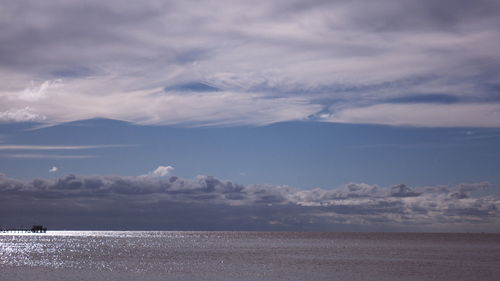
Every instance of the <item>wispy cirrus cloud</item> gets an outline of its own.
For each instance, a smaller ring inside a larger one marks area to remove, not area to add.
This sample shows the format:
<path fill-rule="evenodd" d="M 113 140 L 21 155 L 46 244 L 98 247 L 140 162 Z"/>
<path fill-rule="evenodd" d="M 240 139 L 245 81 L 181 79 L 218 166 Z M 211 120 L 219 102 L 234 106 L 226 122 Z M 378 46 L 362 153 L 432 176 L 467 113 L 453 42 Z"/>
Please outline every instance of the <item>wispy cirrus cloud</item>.
<path fill-rule="evenodd" d="M 0 59 L 2 63 L 0 74 L 4 78 L 0 90 L 0 122 L 34 121 L 56 123 L 100 117 L 124 120 L 141 124 L 209 125 L 259 125 L 292 120 L 312 120 L 338 122 L 358 122 L 371 111 L 377 124 L 421 126 L 462 126 L 499 127 L 496 123 L 481 117 L 485 107 L 499 107 L 500 67 L 499 43 L 500 5 L 495 0 L 465 1 L 451 1 L 383 0 L 373 4 L 362 1 L 232 1 L 203 1 L 194 3 L 183 1 L 142 1 L 141 5 L 119 0 L 105 1 L 22 1 L 2 1 L 0 24 L 5 27 L 1 35 Z M 427 106 L 425 111 L 408 115 L 401 124 L 393 122 L 408 97 L 449 96 L 452 101 L 446 108 Z M 339 105 L 346 108 L 337 118 L 314 118 L 324 112 L 336 114 Z M 462 117 L 450 122 L 439 113 L 442 108 Z M 430 111 L 433 118 L 423 120 Z M 397 99 L 400 103 L 386 103 Z"/>
<path fill-rule="evenodd" d="M 17 153 L 0 153 L 0 158 L 34 159 L 81 159 L 96 158 L 100 156 L 92 154 L 61 154 L 61 152 L 84 150 L 95 150 L 115 148 L 121 148 L 130 147 L 134 145 L 117 144 L 95 145 L 27 145 L 5 144 L 0 144 L 0 151 L 17 151 Z M 49 151 L 52 153 L 26 153 L 23 151 Z"/>
<path fill-rule="evenodd" d="M 323 116 L 322 120 L 329 122 L 347 123 L 370 124 L 384 124 L 396 126 L 444 127 L 500 127 L 500 104 L 492 103 L 443 104 L 389 104 L 385 103 L 362 107 L 344 108 L 337 110 L 333 109 L 331 115 Z"/>
<path fill-rule="evenodd" d="M 96 145 L 22 145 L 4 144 L 0 144 L 0 150 L 85 150 L 94 149 L 111 148 L 130 147 L 131 145 L 118 144 Z"/>
<path fill-rule="evenodd" d="M 47 154 L 33 154 L 19 153 L 17 154 L 0 154 L 0 158 L 8 158 L 29 159 L 79 159 L 96 158 L 100 156 L 95 155 L 75 155 Z"/>

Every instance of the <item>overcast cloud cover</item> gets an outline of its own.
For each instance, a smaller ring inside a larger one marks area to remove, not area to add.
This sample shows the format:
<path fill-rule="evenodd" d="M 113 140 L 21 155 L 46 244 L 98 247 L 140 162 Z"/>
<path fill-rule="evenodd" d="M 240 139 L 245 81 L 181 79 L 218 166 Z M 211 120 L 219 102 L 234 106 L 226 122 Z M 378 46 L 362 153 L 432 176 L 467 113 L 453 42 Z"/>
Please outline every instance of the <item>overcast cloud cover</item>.
<path fill-rule="evenodd" d="M 68 175 L 55 179 L 35 179 L 31 181 L 21 181 L 0 175 L 0 220 L 7 225 L 15 225 L 20 222 L 44 223 L 53 229 L 158 229 L 191 230 L 324 230 L 351 231 L 355 230 L 414 231 L 500 231 L 500 197 L 496 195 L 485 195 L 484 191 L 492 186 L 488 183 L 461 184 L 452 186 L 434 186 L 412 187 L 403 184 L 383 187 L 361 183 L 351 183 L 337 189 L 322 189 L 302 190 L 291 187 L 262 184 L 243 185 L 209 176 L 199 176 L 195 179 L 182 179 L 159 171 L 173 170 L 171 166 L 161 166 L 147 176 L 128 177 L 118 176 L 90 176 Z"/>
<path fill-rule="evenodd" d="M 460 0 L 302 1 L 166 1 L 148 0 L 142 1 L 0 0 L 0 122 L 36 121 L 50 124 L 99 117 L 118 119 L 142 124 L 219 125 L 261 125 L 288 120 L 311 120 L 348 123 L 369 123 L 434 127 L 500 127 L 500 30 L 500 2 L 495 0 L 464 1 Z"/>

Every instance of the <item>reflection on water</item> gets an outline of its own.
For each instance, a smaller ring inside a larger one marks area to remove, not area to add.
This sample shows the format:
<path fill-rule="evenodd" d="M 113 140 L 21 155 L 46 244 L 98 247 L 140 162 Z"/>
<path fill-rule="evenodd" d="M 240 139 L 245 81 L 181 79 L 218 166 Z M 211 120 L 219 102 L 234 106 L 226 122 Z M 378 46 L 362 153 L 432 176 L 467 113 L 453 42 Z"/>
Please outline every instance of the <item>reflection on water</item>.
<path fill-rule="evenodd" d="M 137 280 L 145 275 L 151 280 L 159 278 L 211 280 L 215 279 L 266 280 L 431 280 L 495 280 L 500 274 L 500 234 L 438 234 L 400 233 L 299 233 L 261 232 L 204 232 L 120 231 L 49 231 L 45 234 L 22 233 L 18 234 L 0 234 L 0 279 L 5 280 L 18 277 L 27 278 L 29 274 L 38 274 L 42 270 L 50 278 L 59 276 L 63 280 L 70 280 L 74 275 L 98 278 L 96 274 L 113 274 L 117 280 L 128 274 Z"/>

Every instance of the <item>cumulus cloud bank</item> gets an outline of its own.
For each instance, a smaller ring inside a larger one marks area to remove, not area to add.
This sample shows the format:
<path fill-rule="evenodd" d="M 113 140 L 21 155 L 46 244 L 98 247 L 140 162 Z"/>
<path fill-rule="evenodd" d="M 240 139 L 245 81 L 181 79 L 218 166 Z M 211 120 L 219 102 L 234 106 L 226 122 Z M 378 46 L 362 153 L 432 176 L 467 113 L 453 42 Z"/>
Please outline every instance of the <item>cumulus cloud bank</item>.
<path fill-rule="evenodd" d="M 224 125 L 262 125 L 282 121 L 310 119 L 329 122 L 368 123 L 421 126 L 465 126 L 498 127 L 500 76 L 500 31 L 500 3 L 494 0 L 462 1 L 383 0 L 374 2 L 338 0 L 334 1 L 167 1 L 145 0 L 139 4 L 129 1 L 68 1 L 0 0 L 0 24 L 3 28 L 0 37 L 0 75 L 4 78 L 0 87 L 0 122 L 32 121 L 54 123 L 98 117 L 118 119 L 143 124 Z M 432 99 L 422 104 L 420 97 L 431 95 L 447 96 L 454 102 L 444 105 Z"/>
<path fill-rule="evenodd" d="M 4 223 L 34 222 L 45 223 L 54 228 L 125 229 L 274 230 L 381 230 L 432 231 L 500 231 L 500 197 L 496 195 L 474 195 L 475 191 L 484 193 L 491 185 L 487 183 L 463 184 L 451 186 L 429 186 L 413 188 L 403 184 L 387 187 L 382 187 L 361 183 L 351 183 L 337 189 L 320 189 L 303 190 L 290 187 L 263 184 L 243 185 L 209 176 L 199 176 L 195 179 L 183 179 L 173 176 L 158 180 L 150 177 L 92 176 L 69 175 L 56 179 L 35 179 L 31 181 L 21 181 L 2 175 L 0 179 L 0 217 Z"/>

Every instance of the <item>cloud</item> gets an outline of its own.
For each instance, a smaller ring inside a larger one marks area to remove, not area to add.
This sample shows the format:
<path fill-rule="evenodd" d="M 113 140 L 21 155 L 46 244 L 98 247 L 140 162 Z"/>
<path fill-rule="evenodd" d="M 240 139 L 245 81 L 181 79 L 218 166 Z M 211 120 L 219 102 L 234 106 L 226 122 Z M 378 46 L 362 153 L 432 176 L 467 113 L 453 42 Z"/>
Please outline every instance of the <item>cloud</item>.
<path fill-rule="evenodd" d="M 199 176 L 194 179 L 184 179 L 173 176 L 157 180 L 151 177 L 90 176 L 70 175 L 55 179 L 35 179 L 31 181 L 21 181 L 1 175 L 0 180 L 0 218 L 6 223 L 27 220 L 35 220 L 55 228 L 120 229 L 274 230 L 359 230 L 442 231 L 499 231 L 500 215 L 500 197 L 496 195 L 473 195 L 477 191 L 484 191 L 492 186 L 488 183 L 462 184 L 450 186 L 436 186 L 410 187 L 406 185 L 383 187 L 361 183 L 351 183 L 336 189 L 320 189 L 301 190 L 292 187 L 263 184 L 243 185 L 209 176 Z M 163 166 L 160 173 L 170 170 Z"/>
<path fill-rule="evenodd" d="M 130 145 L 115 144 L 105 145 L 20 145 L 4 144 L 0 146 L 0 150 L 84 150 L 91 149 L 112 148 L 129 147 Z"/>
<path fill-rule="evenodd" d="M 0 35 L 0 58 L 2 65 L 0 76 L 4 78 L 0 90 L 0 120 L 4 122 L 38 121 L 50 124 L 99 117 L 118 119 L 141 124 L 153 124 L 195 126 L 261 125 L 292 120 L 305 120 L 333 106 L 347 108 L 332 122 L 364 122 L 366 110 L 377 111 L 376 124 L 430 126 L 465 126 L 496 127 L 500 126 L 486 117 L 497 111 L 500 65 L 499 43 L 500 5 L 494 0 L 467 1 L 385 0 L 369 3 L 362 1 L 249 1 L 141 1 L 141 5 L 121 0 L 101 1 L 45 1 L 21 0 L 17 1 L 1 1 L 0 25 L 5 27 Z M 409 99 L 422 100 L 418 97 L 445 96 L 456 102 L 438 108 L 425 104 L 428 109 L 419 114 L 417 109 L 399 123 L 392 120 L 390 114 L 397 114 Z M 399 106 L 393 105 L 385 116 L 380 115 L 388 100 L 403 101 Z M 451 110 L 453 116 L 462 116 L 453 121 L 434 110 Z M 430 110 L 433 118 L 425 119 Z M 479 114 L 483 108 L 488 114 Z"/>
<path fill-rule="evenodd" d="M 391 188 L 390 195 L 393 197 L 415 197 L 421 195 L 421 193 L 416 192 L 404 184 L 398 184 L 400 185 L 392 186 Z"/>
<path fill-rule="evenodd" d="M 27 106 L 23 108 L 14 108 L 8 109 L 4 111 L 0 111 L 0 122 L 42 122 L 47 119 L 46 118 L 45 116 L 39 115 L 35 113 L 34 113 L 32 108 L 28 106 Z"/>
<path fill-rule="evenodd" d="M 28 150 L 29 151 L 35 150 L 36 151 L 57 151 L 80 150 L 87 150 L 109 148 L 113 148 L 130 147 L 130 145 L 115 144 L 103 145 L 22 145 L 4 144 L 0 144 L 0 151 L 5 150 L 24 151 Z M 44 159 L 80 159 L 93 158 L 100 157 L 97 155 L 66 154 L 57 154 L 35 153 L 1 153 L 0 158 L 21 158 Z"/>
<path fill-rule="evenodd" d="M 346 108 L 341 108 L 338 110 L 333 110 L 332 115 L 324 116 L 323 121 L 343 123 L 374 124 L 380 124 L 398 126 L 441 127 L 500 127 L 500 103 L 471 103 L 468 104 L 380 104 L 362 107 Z"/>
<path fill-rule="evenodd" d="M 49 89 L 52 88 L 56 88 L 58 85 L 62 80 L 58 79 L 53 81 L 48 80 L 42 83 L 41 85 L 37 86 L 34 85 L 34 81 L 31 81 L 31 83 L 30 87 L 26 88 L 17 98 L 22 100 L 29 101 L 36 101 L 45 98 Z"/>
<path fill-rule="evenodd" d="M 170 166 L 163 166 L 159 165 L 154 171 L 142 176 L 149 177 L 164 177 L 171 173 L 170 172 L 174 170 L 174 167 Z"/>
<path fill-rule="evenodd" d="M 10 158 L 31 159 L 80 159 L 95 158 L 99 156 L 95 155 L 72 155 L 50 154 L 36 154 L 22 153 L 18 153 L 16 154 L 0 154 L 0 158 Z"/>
<path fill-rule="evenodd" d="M 49 171 L 51 173 L 57 172 L 58 170 L 59 169 L 55 166 L 54 166 L 50 168 Z"/>

